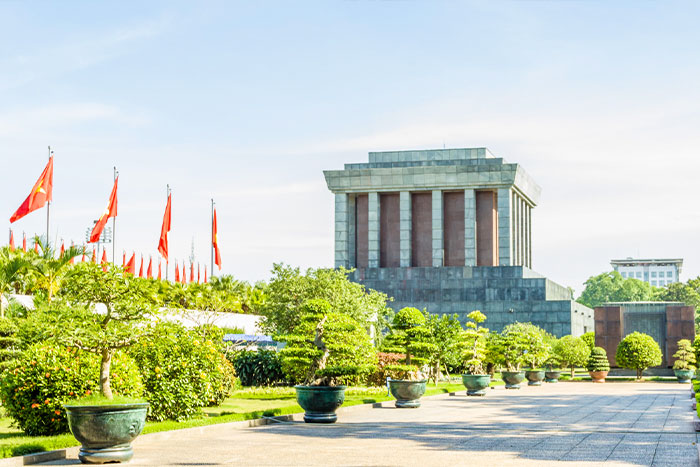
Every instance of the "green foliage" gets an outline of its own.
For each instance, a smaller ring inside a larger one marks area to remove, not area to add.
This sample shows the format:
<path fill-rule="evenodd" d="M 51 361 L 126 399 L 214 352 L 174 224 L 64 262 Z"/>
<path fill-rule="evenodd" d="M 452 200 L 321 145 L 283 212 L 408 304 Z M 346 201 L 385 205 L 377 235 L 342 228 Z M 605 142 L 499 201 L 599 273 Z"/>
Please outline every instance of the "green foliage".
<path fill-rule="evenodd" d="M 469 320 L 466 324 L 466 329 L 461 333 L 462 354 L 465 364 L 467 374 L 480 375 L 486 374 L 484 364 L 486 357 L 486 338 L 489 332 L 487 328 L 479 326 L 486 320 L 486 316 L 477 309 L 467 315 Z"/>
<path fill-rule="evenodd" d="M 425 324 L 429 331 L 428 343 L 432 344 L 427 354 L 428 359 L 427 363 L 430 370 L 429 377 L 437 384 L 441 374 L 442 368 L 448 365 L 454 365 L 458 363 L 460 359 L 460 333 L 463 331 L 459 321 L 458 315 L 439 315 L 426 313 L 426 322 Z"/>
<path fill-rule="evenodd" d="M 386 370 L 400 374 L 400 378 L 404 379 L 416 377 L 420 371 L 421 367 L 429 362 L 431 352 L 435 351 L 435 345 L 431 340 L 431 331 L 427 324 L 426 313 L 412 307 L 405 307 L 398 311 L 393 317 L 390 337 L 388 337 L 389 341 L 395 345 L 392 350 L 397 350 L 406 356 L 401 363 L 396 365 L 386 365 Z"/>
<path fill-rule="evenodd" d="M 682 339 L 677 342 L 678 350 L 673 356 L 676 359 L 673 366 L 673 369 L 680 370 L 696 370 L 696 362 L 697 362 L 692 344 L 689 339 Z"/>
<path fill-rule="evenodd" d="M 601 347 L 594 347 L 591 351 L 586 366 L 587 370 L 591 372 L 604 371 L 609 371 L 610 369 L 609 363 L 607 357 L 606 351 Z"/>
<path fill-rule="evenodd" d="M 0 317 L 5 317 L 5 307 L 3 297 L 9 302 L 9 293 L 12 292 L 16 285 L 21 279 L 23 274 L 27 269 L 30 263 L 21 255 L 10 251 L 9 248 L 2 248 L 0 251 Z"/>
<path fill-rule="evenodd" d="M 309 269 L 302 275 L 299 269 L 281 264 L 274 264 L 272 272 L 273 276 L 266 289 L 266 300 L 262 308 L 263 319 L 260 327 L 264 333 L 283 335 L 296 333 L 295 329 L 301 322 L 304 304 L 311 299 L 324 299 L 329 303 L 333 312 L 349 316 L 364 328 L 374 327 L 377 335 L 386 327 L 389 310 L 386 306 L 387 296 L 383 293 L 365 289 L 362 285 L 349 281 L 347 277 L 350 271 L 343 269 Z"/>
<path fill-rule="evenodd" d="M 156 328 L 152 337 L 135 344 L 130 350 L 140 369 L 145 388 L 145 396 L 150 404 L 149 419 L 159 421 L 170 419 L 178 421 L 185 420 L 199 413 L 202 407 L 220 404 L 231 391 L 235 385 L 233 367 L 210 340 L 203 340 L 194 332 L 172 323 L 160 323 Z"/>
<path fill-rule="evenodd" d="M 259 350 L 257 351 L 244 351 L 239 353 L 233 362 L 236 373 L 240 381 L 243 386 L 268 386 L 278 384 L 284 381 L 285 377 L 279 356 L 275 351 Z"/>
<path fill-rule="evenodd" d="M 560 338 L 553 347 L 553 353 L 562 366 L 570 368 L 571 374 L 573 380 L 575 368 L 586 364 L 590 354 L 591 350 L 587 343 L 580 337 L 576 337 L 571 335 L 567 335 Z"/>
<path fill-rule="evenodd" d="M 651 366 L 656 366 L 662 364 L 662 353 L 658 344 L 651 336 L 639 332 L 635 332 L 626 336 L 620 343 L 617 348 L 616 355 L 616 360 L 617 364 L 624 368 L 633 369 L 637 370 L 637 379 L 641 380 L 643 370 Z"/>
<path fill-rule="evenodd" d="M 595 333 L 593 332 L 588 332 L 579 337 L 588 345 L 591 350 L 595 347 Z"/>
<path fill-rule="evenodd" d="M 0 318 L 0 373 L 10 366 L 14 365 L 20 353 L 21 340 L 17 337 L 18 328 L 16 324 L 9 318 Z"/>
<path fill-rule="evenodd" d="M 0 397 L 7 414 L 13 418 L 19 427 L 29 435 L 52 435 L 68 431 L 68 426 L 62 404 L 81 395 L 89 395 L 99 389 L 99 358 L 91 354 L 53 344 L 36 344 L 28 349 L 15 361 L 15 365 L 9 367 L 0 381 Z M 128 397 L 138 397 L 142 395 L 143 387 L 136 365 L 128 356 L 118 353 L 114 357 L 111 373 L 115 392 Z"/>
<path fill-rule="evenodd" d="M 376 367 L 376 352 L 367 332 L 358 322 L 346 314 L 330 311 L 330 304 L 324 300 L 316 299 L 307 301 L 303 307 L 301 316 L 293 334 L 279 335 L 274 339 L 288 343 L 280 352 L 282 368 L 289 381 L 312 385 L 356 384 Z"/>
<path fill-rule="evenodd" d="M 527 364 L 531 370 L 539 369 L 549 357 L 551 349 L 548 343 L 548 337 L 546 331 L 531 323 L 520 323 L 527 350 L 523 357 L 523 362 Z"/>
<path fill-rule="evenodd" d="M 390 369 L 392 368 L 390 367 L 387 370 L 387 366 L 393 366 L 394 367 L 399 366 L 401 361 L 406 357 L 402 353 L 381 352 L 377 352 L 378 361 L 376 369 L 368 376 L 368 385 L 375 386 L 381 386 L 385 385 L 387 377 L 392 378 L 399 378 L 400 376 L 399 372 Z"/>
<path fill-rule="evenodd" d="M 635 301 L 650 301 L 657 300 L 657 290 L 647 283 L 636 279 L 630 278 L 625 279 L 616 271 L 611 271 L 591 277 L 585 282 L 585 288 L 581 295 L 577 301 L 582 304 L 591 308 L 594 308 L 608 302 Z"/>
<path fill-rule="evenodd" d="M 519 371 L 522 364 L 527 363 L 533 368 L 537 368 L 547 359 L 549 350 L 545 340 L 545 334 L 542 329 L 530 323 L 521 323 L 517 322 L 505 326 L 500 335 L 492 337 L 488 350 L 497 365 L 505 366 L 508 371 Z"/>
<path fill-rule="evenodd" d="M 58 255 L 55 249 L 47 242 L 43 238 L 36 236 L 34 240 L 39 246 L 40 254 L 37 256 L 29 256 L 30 259 L 27 265 L 27 269 L 34 282 L 34 288 L 42 291 L 46 294 L 47 302 L 51 303 L 53 297 L 61 288 L 67 275 L 73 267 L 71 263 L 72 259 L 83 254 L 84 250 L 76 246 L 71 246 L 65 250 L 62 255 Z"/>

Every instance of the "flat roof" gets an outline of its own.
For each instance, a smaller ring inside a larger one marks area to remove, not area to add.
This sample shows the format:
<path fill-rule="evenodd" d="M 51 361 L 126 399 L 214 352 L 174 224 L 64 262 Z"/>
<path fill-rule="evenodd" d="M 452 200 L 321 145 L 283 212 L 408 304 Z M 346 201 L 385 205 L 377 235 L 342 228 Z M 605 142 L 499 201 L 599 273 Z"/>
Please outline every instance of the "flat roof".
<path fill-rule="evenodd" d="M 644 263 L 648 263 L 657 264 L 661 263 L 680 264 L 684 263 L 682 258 L 654 258 L 644 259 L 628 258 L 626 259 L 616 259 L 610 260 L 611 264 L 623 264 Z"/>

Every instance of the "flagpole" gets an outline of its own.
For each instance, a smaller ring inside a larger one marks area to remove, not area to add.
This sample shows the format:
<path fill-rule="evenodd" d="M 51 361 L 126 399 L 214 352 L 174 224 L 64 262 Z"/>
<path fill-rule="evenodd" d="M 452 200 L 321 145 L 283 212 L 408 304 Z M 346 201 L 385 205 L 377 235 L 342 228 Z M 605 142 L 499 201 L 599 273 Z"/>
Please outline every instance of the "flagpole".
<path fill-rule="evenodd" d="M 170 195 L 170 189 L 169 184 L 166 184 L 166 207 L 167 205 L 167 200 L 169 199 Z M 166 256 L 166 282 L 168 279 L 168 272 L 169 260 Z"/>
<path fill-rule="evenodd" d="M 46 244 L 48 248 L 49 242 L 49 235 L 50 215 L 50 205 L 51 201 L 47 200 L 47 218 L 46 223 L 47 221 L 46 230 Z M 49 160 L 51 160 L 52 151 L 50 146 L 48 146 L 48 150 Z"/>
<path fill-rule="evenodd" d="M 212 197 L 211 202 L 211 233 L 210 242 L 211 264 L 211 269 L 210 276 L 213 277 L 214 273 L 213 266 L 214 268 L 214 247 L 213 243 L 214 237 L 214 202 Z"/>
<path fill-rule="evenodd" d="M 113 246 L 112 251 L 113 249 L 113 264 L 116 264 L 116 258 L 115 254 L 116 244 L 116 216 L 112 216 L 113 221 L 112 240 Z M 114 175 L 114 179 L 115 183 L 118 176 L 118 172 L 115 165 L 114 165 L 113 170 Z"/>

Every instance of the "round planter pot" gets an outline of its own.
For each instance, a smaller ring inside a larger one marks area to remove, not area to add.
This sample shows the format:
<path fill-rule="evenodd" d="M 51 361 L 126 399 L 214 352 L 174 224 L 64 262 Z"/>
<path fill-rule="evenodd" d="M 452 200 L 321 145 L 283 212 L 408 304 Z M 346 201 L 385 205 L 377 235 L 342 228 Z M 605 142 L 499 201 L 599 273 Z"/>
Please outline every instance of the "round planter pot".
<path fill-rule="evenodd" d="M 501 374 L 502 378 L 505 383 L 505 389 L 520 389 L 520 384 L 525 378 L 525 372 L 523 371 L 509 372 L 511 371 L 502 371 Z"/>
<path fill-rule="evenodd" d="M 425 393 L 427 380 L 419 380 L 415 381 L 411 380 L 395 380 L 391 379 L 389 382 L 390 391 L 393 397 L 396 398 L 395 406 L 398 408 L 417 408 L 421 406 L 420 397 Z"/>
<path fill-rule="evenodd" d="M 525 372 L 525 377 L 527 378 L 529 386 L 541 386 L 545 378 L 545 371 L 539 370 L 529 370 Z"/>
<path fill-rule="evenodd" d="M 462 374 L 462 380 L 464 385 L 467 389 L 467 396 L 484 396 L 486 393 L 485 389 L 489 387 L 491 379 L 490 375 L 480 375 Z"/>
<path fill-rule="evenodd" d="M 604 383 L 608 373 L 608 371 L 589 371 L 589 374 L 592 380 L 592 382 L 597 383 Z"/>
<path fill-rule="evenodd" d="M 545 374 L 545 381 L 548 383 L 557 383 L 561 375 L 561 371 L 546 371 Z"/>
<path fill-rule="evenodd" d="M 674 370 L 675 375 L 679 383 L 689 383 L 694 374 L 694 370 Z"/>
<path fill-rule="evenodd" d="M 140 433 L 144 427 L 149 403 L 135 403 L 94 406 L 65 406 L 68 421 L 72 434 L 82 445 L 79 452 L 79 458 L 82 463 L 90 463 L 101 464 L 111 462 L 128 462 L 133 456 L 133 450 L 130 444 Z"/>
<path fill-rule="evenodd" d="M 333 423 L 337 421 L 336 409 L 343 404 L 346 386 L 311 386 L 297 385 L 295 388 L 299 405 L 305 410 L 304 419 L 305 423 Z"/>

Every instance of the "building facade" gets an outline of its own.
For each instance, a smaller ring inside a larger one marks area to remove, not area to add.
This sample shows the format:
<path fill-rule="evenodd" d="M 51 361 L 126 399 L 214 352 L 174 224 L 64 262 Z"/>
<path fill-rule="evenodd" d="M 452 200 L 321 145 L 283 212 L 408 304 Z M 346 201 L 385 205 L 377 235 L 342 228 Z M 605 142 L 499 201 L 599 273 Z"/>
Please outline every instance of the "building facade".
<path fill-rule="evenodd" d="M 356 269 L 349 278 L 394 297 L 391 307 L 415 306 L 436 313 L 458 313 L 461 317 L 478 308 L 487 315 L 489 328 L 496 329 L 515 321 L 532 321 L 557 335 L 582 333 L 593 329 L 593 311 L 574 302 L 569 290 L 532 271 L 532 212 L 539 200 L 541 189 L 522 167 L 494 156 L 485 148 L 466 148 L 416 151 L 370 152 L 368 163 L 346 164 L 344 170 L 323 171 L 328 187 L 335 195 L 335 266 Z"/>
<path fill-rule="evenodd" d="M 629 257 L 623 260 L 611 260 L 611 265 L 613 269 L 621 274 L 623 278 L 634 278 L 646 282 L 655 287 L 663 287 L 675 282 L 679 282 L 679 277 L 683 263 L 683 259 L 634 259 Z"/>

